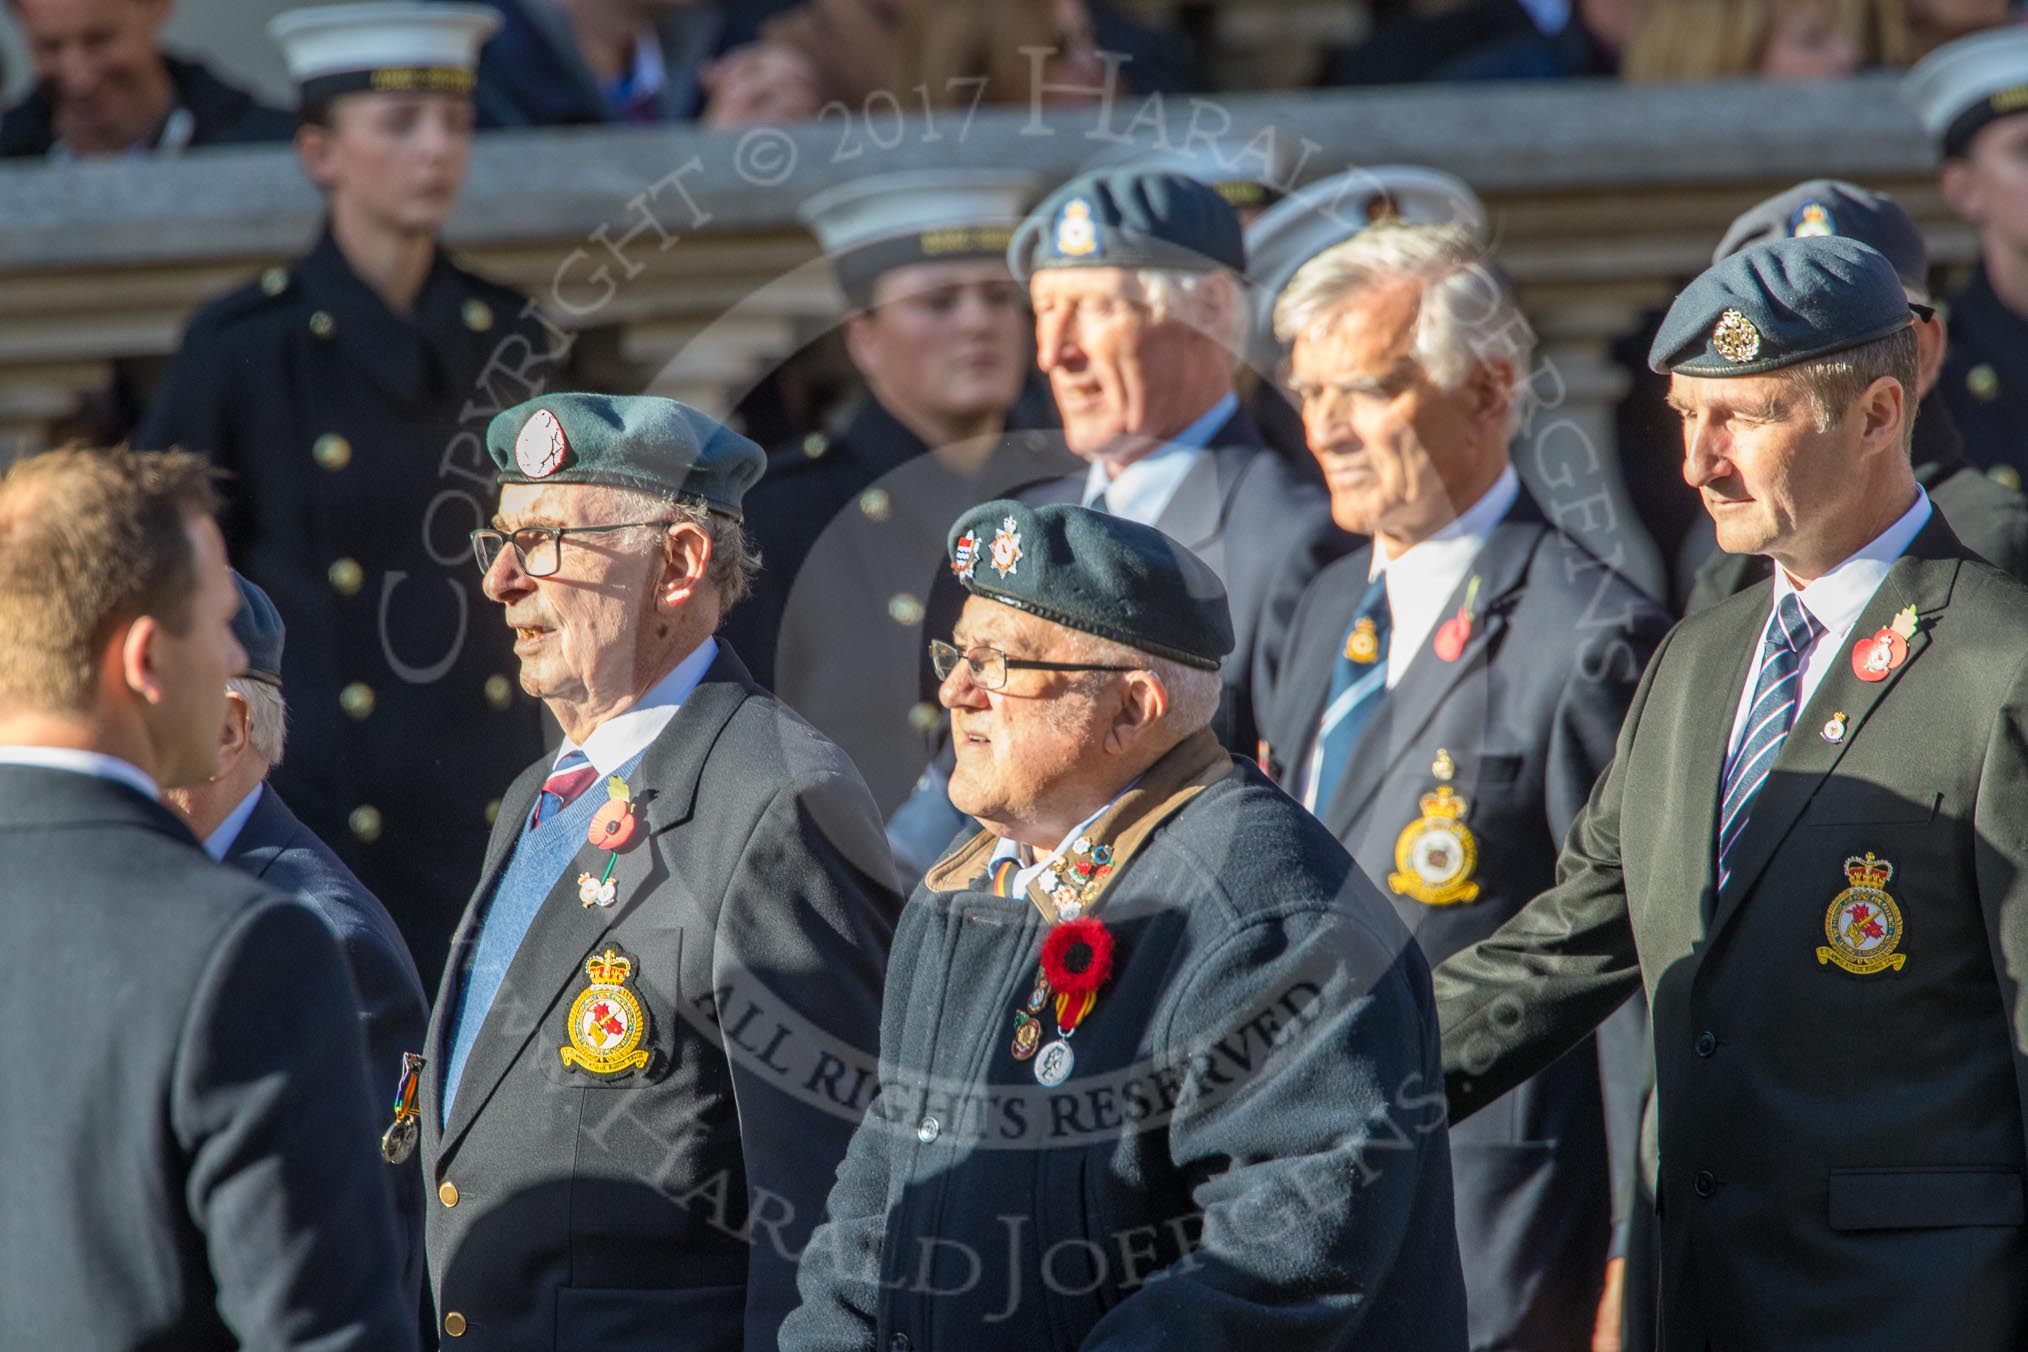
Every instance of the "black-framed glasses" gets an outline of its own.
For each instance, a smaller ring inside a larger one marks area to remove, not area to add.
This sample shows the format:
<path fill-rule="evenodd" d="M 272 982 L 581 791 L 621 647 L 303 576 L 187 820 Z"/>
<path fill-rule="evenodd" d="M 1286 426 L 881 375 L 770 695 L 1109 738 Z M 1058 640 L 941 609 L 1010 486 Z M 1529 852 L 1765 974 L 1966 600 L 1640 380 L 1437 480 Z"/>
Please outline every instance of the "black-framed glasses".
<path fill-rule="evenodd" d="M 973 682 L 983 689 L 991 691 L 1004 688 L 1009 670 L 1035 670 L 1065 672 L 1094 671 L 1121 672 L 1143 669 L 1138 666 L 1074 663 L 1009 658 L 1002 650 L 984 646 L 975 646 L 968 650 L 961 650 L 946 641 L 934 640 L 929 644 L 933 670 L 940 681 L 948 678 L 961 662 L 969 666 Z"/>
<path fill-rule="evenodd" d="M 568 535 L 599 533 L 643 527 L 667 527 L 676 523 L 666 520 L 569 527 L 537 525 L 526 526 L 509 533 L 489 528 L 476 529 L 469 534 L 481 573 L 488 572 L 504 548 L 513 547 L 519 569 L 530 577 L 546 577 L 554 574 L 560 566 L 562 538 Z"/>

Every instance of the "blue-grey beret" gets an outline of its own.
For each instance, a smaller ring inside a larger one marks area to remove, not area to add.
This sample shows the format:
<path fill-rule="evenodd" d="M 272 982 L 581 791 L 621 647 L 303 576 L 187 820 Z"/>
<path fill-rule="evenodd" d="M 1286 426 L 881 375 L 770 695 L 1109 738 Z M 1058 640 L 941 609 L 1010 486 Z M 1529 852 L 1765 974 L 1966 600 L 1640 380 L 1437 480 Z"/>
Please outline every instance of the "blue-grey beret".
<path fill-rule="evenodd" d="M 285 625 L 277 608 L 263 589 L 234 569 L 233 578 L 239 593 L 240 605 L 231 622 L 232 633 L 248 657 L 243 675 L 279 686 L 282 681 L 281 666 L 285 637 Z"/>
<path fill-rule="evenodd" d="M 671 495 L 743 521 L 742 498 L 765 471 L 765 454 L 757 444 L 696 409 L 674 400 L 648 396 L 617 396 L 583 393 L 555 393 L 535 398 L 496 414 L 489 425 L 487 443 L 501 483 L 538 484 L 562 483 L 597 484 Z"/>
<path fill-rule="evenodd" d="M 1214 187 L 1183 174 L 1116 168 L 1091 171 L 1074 179 L 1049 196 L 1017 228 L 1008 250 L 1008 264 L 1016 279 L 1025 284 L 1036 269 L 1075 266 L 1161 267 L 1200 271 L 1221 269 L 1243 274 L 1247 262 L 1241 227 L 1235 211 Z"/>
<path fill-rule="evenodd" d="M 1890 262 L 1880 253 L 1856 240 L 1839 237 L 1803 237 L 1754 244 L 1715 263 L 1686 287 L 1669 309 L 1651 349 L 1649 363 L 1654 372 L 1709 377 L 1736 377 L 1765 373 L 1867 343 L 1909 327 L 1915 315 Z"/>
<path fill-rule="evenodd" d="M 1153 527 L 1075 505 L 1028 506 L 1009 498 L 984 503 L 962 514 L 949 532 L 950 567 L 968 591 L 1068 627 L 1204 670 L 1216 670 L 1235 644 L 1225 588 L 1211 568 L 1182 545 Z"/>
<path fill-rule="evenodd" d="M 1801 183 L 1752 207 L 1734 220 L 1714 253 L 1713 263 L 1751 244 L 1777 239 L 1818 236 L 1839 236 L 1858 240 L 1886 256 L 1907 292 L 1920 297 L 1928 295 L 1928 250 L 1923 234 L 1907 213 L 1893 198 L 1840 180 L 1816 179 Z"/>

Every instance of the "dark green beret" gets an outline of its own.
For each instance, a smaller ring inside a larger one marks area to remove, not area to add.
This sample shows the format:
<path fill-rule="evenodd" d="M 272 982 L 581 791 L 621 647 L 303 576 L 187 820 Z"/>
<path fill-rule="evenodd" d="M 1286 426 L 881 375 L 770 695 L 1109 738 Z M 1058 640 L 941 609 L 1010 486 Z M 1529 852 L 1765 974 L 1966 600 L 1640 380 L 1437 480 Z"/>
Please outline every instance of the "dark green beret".
<path fill-rule="evenodd" d="M 1801 183 L 1750 208 L 1732 222 L 1713 256 L 1714 263 L 1752 244 L 1776 239 L 1818 236 L 1842 236 L 1864 243 L 1887 257 L 1907 293 L 1927 295 L 1928 249 L 1920 229 L 1893 198 L 1840 180 L 1816 179 Z"/>
<path fill-rule="evenodd" d="M 1677 297 L 1664 319 L 1650 352 L 1649 365 L 1656 373 L 1716 377 L 1754 376 L 1841 351 L 1893 334 L 1912 323 L 1915 316 L 1892 265 L 1881 253 L 1855 240 L 1839 237 L 1802 237 L 1754 244 L 1713 264 Z"/>
<path fill-rule="evenodd" d="M 1189 550 L 1155 528 L 1072 504 L 1030 507 L 1010 498 L 984 503 L 962 514 L 949 533 L 948 548 L 953 573 L 972 594 L 994 600 L 1060 624 L 1203 670 L 1216 670 L 1235 644 L 1225 588 L 1216 574 Z"/>
<path fill-rule="evenodd" d="M 279 686 L 282 680 L 281 665 L 285 636 L 285 626 L 279 611 L 265 591 L 235 570 L 232 575 L 240 596 L 240 605 L 231 622 L 232 633 L 248 656 L 244 676 Z"/>
<path fill-rule="evenodd" d="M 1241 227 L 1234 209 L 1214 187 L 1183 174 L 1117 168 L 1086 173 L 1057 190 L 1021 222 L 1008 249 L 1008 266 L 1024 285 L 1035 270 L 1072 266 L 1161 267 L 1200 271 L 1221 269 L 1243 274 L 1247 261 Z"/>
<path fill-rule="evenodd" d="M 567 483 L 604 485 L 662 494 L 687 500 L 743 521 L 742 497 L 764 473 L 765 454 L 757 444 L 690 406 L 662 397 L 558 393 L 538 397 L 498 413 L 489 424 L 487 443 L 501 483 L 534 484 Z"/>

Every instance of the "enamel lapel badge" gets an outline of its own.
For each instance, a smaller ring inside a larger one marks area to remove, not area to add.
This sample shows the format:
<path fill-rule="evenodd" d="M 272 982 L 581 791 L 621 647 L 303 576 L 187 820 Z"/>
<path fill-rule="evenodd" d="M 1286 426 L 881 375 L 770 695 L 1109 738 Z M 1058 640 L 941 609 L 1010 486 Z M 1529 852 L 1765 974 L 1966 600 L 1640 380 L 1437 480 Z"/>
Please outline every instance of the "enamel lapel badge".
<path fill-rule="evenodd" d="M 1854 672 L 1860 680 L 1870 683 L 1880 682 L 1906 661 L 1908 643 L 1918 629 L 1918 616 L 1914 606 L 1910 605 L 1895 615 L 1890 625 L 1883 627 L 1854 647 L 1851 659 Z"/>
<path fill-rule="evenodd" d="M 1843 864 L 1850 885 L 1833 899 L 1827 911 L 1824 926 L 1828 944 L 1815 950 L 1820 965 L 1834 963 L 1850 972 L 1865 975 L 1890 969 L 1900 971 L 1908 956 L 1896 951 L 1904 935 L 1901 909 L 1885 889 L 1894 872 L 1893 865 L 1867 851 L 1863 858 L 1851 857 Z"/>

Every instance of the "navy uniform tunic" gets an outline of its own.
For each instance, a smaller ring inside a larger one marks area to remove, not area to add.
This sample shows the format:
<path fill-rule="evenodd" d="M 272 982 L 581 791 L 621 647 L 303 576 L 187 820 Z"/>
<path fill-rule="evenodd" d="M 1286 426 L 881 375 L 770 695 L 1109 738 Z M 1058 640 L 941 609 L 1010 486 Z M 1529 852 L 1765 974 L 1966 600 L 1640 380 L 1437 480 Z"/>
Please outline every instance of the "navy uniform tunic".
<path fill-rule="evenodd" d="M 1962 289 L 1948 298 L 1949 346 L 1936 392 L 1948 408 L 1967 447 L 1967 458 L 2002 483 L 2019 490 L 2028 467 L 2028 322 L 2008 308 L 1994 292 L 1981 265 Z"/>
<path fill-rule="evenodd" d="M 350 269 L 328 232 L 308 255 L 209 305 L 195 317 L 134 444 L 201 451 L 230 473 L 226 535 L 233 562 L 272 595 L 290 630 L 282 667 L 291 723 L 287 757 L 271 778 L 305 823 L 389 906 L 426 977 L 435 977 L 482 860 L 492 799 L 541 748 L 538 707 L 520 692 L 509 631 L 481 590 L 467 535 L 489 517 L 495 489 L 482 434 L 491 414 L 538 391 L 550 343 L 524 296 L 459 269 L 439 253 L 411 316 L 398 316 Z"/>

